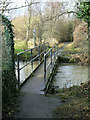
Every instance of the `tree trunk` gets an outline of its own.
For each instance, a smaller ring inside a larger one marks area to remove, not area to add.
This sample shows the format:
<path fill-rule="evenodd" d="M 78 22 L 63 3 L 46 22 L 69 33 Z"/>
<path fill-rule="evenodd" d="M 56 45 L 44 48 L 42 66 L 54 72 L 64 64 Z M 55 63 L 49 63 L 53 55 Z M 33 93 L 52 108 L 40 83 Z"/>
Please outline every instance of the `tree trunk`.
<path fill-rule="evenodd" d="M 28 42 L 30 38 L 30 29 L 31 17 L 31 8 L 32 2 L 28 7 L 29 14 L 28 21 L 27 33 L 26 40 L 26 49 L 28 49 Z M 26 54 L 26 62 L 27 60 L 27 52 Z"/>

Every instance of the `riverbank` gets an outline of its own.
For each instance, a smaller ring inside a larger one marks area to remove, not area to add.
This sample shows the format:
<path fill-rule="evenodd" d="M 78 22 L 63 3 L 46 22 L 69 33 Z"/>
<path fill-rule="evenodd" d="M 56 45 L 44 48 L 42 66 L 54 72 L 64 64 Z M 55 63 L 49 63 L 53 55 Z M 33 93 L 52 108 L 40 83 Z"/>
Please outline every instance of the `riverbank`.
<path fill-rule="evenodd" d="M 53 111 L 55 119 L 56 118 L 71 118 L 69 119 L 73 118 L 71 119 L 75 118 L 84 120 L 88 119 L 87 120 L 90 118 L 90 109 L 89 104 L 90 106 L 90 101 L 89 97 L 90 91 L 89 92 L 90 88 L 90 81 L 89 81 L 85 83 L 84 83 L 80 86 L 75 86 L 68 88 L 67 88 L 56 90 L 56 96 L 60 98 L 61 100 L 62 98 L 63 105 L 59 106 Z"/>
<path fill-rule="evenodd" d="M 75 47 L 74 42 L 72 42 L 67 45 L 62 53 L 62 57 L 64 57 L 70 60 L 69 61 L 71 64 L 72 62 L 76 63 L 80 65 L 88 65 L 89 63 L 89 52 L 88 47 L 86 48 L 83 47 L 83 48 L 79 46 L 80 47 Z"/>
<path fill-rule="evenodd" d="M 90 116 L 90 108 L 89 106 L 90 102 L 89 97 L 90 81 L 83 83 L 79 86 L 75 86 L 75 85 L 69 88 L 65 88 L 65 87 L 61 89 L 56 89 L 54 92 L 55 95 L 60 99 L 62 99 L 62 102 L 63 104 L 57 107 L 53 112 L 53 114 L 55 118 L 66 119 L 76 119 L 89 120 Z M 89 57 L 87 53 L 84 55 L 81 48 L 75 48 L 73 47 L 73 43 L 71 43 L 69 44 L 65 47 L 64 51 L 62 51 L 62 56 L 59 56 L 59 62 L 60 64 L 65 63 L 75 63 L 77 65 L 82 65 L 83 68 L 83 65 L 87 65 L 88 66 Z M 61 72 L 63 74 L 60 70 L 59 72 Z M 60 80 L 60 78 L 57 79 Z"/>

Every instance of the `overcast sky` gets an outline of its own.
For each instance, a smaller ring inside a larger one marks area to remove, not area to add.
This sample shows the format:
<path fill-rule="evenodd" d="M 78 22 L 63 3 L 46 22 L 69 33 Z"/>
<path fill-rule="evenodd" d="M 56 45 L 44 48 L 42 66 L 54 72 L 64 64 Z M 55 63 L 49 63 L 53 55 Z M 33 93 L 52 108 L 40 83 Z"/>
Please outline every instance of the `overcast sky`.
<path fill-rule="evenodd" d="M 45 4 L 43 5 L 44 2 L 58 2 L 56 1 L 61 2 L 68 2 L 68 7 L 67 5 L 66 9 L 71 10 L 75 7 L 72 7 L 76 4 L 74 3 L 78 0 L 32 0 L 32 1 L 39 2 L 41 1 L 43 3 L 41 4 L 42 10 Z M 23 15 L 25 12 L 26 8 L 20 8 L 22 9 L 14 10 L 11 12 L 6 14 L 8 17 L 9 15 L 11 19 L 15 18 L 15 17 Z M 23 6 L 25 5 L 25 1 L 29 1 L 31 0 L 12 0 L 13 2 L 14 3 L 10 5 L 9 8 L 11 8 Z M 27 3 L 26 2 L 26 4 L 27 4 Z"/>

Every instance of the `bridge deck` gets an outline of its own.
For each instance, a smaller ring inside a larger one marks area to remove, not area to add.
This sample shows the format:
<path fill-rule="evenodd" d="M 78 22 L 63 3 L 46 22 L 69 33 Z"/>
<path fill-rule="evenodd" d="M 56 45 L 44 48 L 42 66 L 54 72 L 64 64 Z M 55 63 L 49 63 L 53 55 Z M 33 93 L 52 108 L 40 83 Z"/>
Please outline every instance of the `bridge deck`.
<path fill-rule="evenodd" d="M 29 80 L 25 83 L 26 84 L 22 86 L 21 91 L 26 93 L 35 94 L 41 94 L 41 89 L 45 88 L 44 87 L 44 77 L 43 79 L 44 74 L 44 70 L 43 66 L 44 68 L 43 62 L 35 72 L 33 75 L 34 76 L 31 76 Z"/>
<path fill-rule="evenodd" d="M 18 113 L 17 111 L 14 117 L 17 118 L 53 118 L 53 114 L 52 112 L 57 106 L 61 104 L 61 100 L 57 98 L 53 95 L 54 96 L 49 96 L 47 97 L 41 94 L 41 89 L 43 89 L 44 85 L 43 77 L 44 75 L 44 70 L 43 66 L 44 68 L 43 62 L 36 71 L 35 70 L 34 76 L 33 76 L 23 85 L 21 89 L 22 95 L 19 99 L 20 99 L 20 110 Z"/>

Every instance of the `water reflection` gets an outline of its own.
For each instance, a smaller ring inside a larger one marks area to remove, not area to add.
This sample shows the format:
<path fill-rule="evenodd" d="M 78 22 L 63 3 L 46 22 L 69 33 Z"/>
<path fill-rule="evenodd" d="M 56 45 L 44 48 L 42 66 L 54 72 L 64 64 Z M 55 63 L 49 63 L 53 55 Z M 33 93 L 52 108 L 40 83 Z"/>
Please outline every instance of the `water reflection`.
<path fill-rule="evenodd" d="M 59 88 L 69 88 L 71 86 L 75 85 L 79 85 L 84 82 L 88 81 L 88 67 L 86 66 L 80 66 L 73 64 L 63 64 L 59 66 L 57 73 L 55 77 L 55 81 L 54 84 L 55 86 L 59 86 Z"/>
<path fill-rule="evenodd" d="M 21 70 L 20 71 L 20 83 L 23 83 L 27 77 L 31 74 L 32 70 L 31 72 L 31 63 L 29 64 Z M 34 61 L 33 64 L 33 69 L 34 71 L 39 64 L 39 62 L 38 61 Z M 27 62 L 20 61 L 20 68 L 24 66 L 26 63 Z M 16 66 L 16 77 L 18 77 L 17 70 L 17 61 L 15 62 Z"/>

